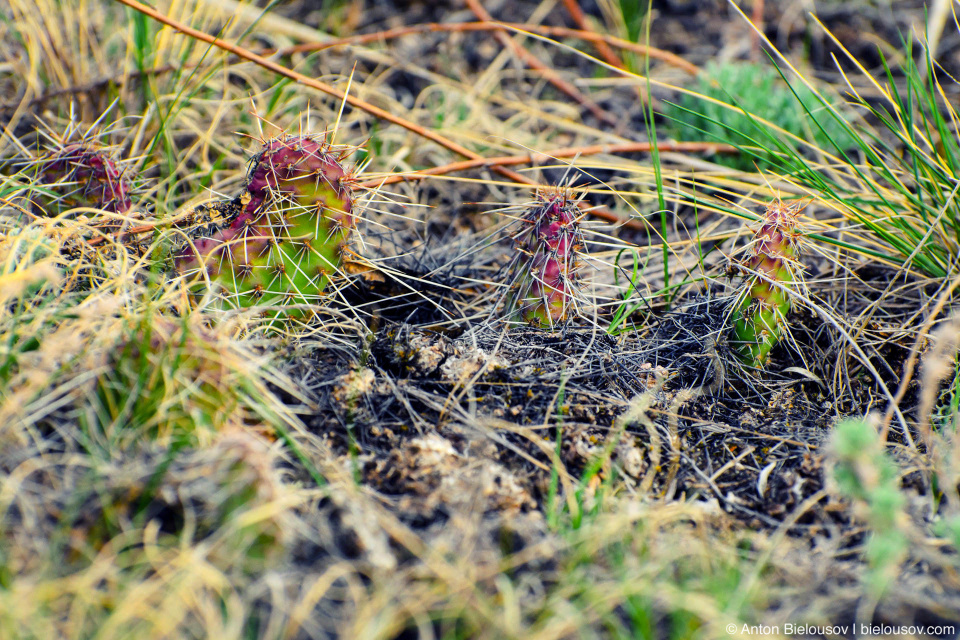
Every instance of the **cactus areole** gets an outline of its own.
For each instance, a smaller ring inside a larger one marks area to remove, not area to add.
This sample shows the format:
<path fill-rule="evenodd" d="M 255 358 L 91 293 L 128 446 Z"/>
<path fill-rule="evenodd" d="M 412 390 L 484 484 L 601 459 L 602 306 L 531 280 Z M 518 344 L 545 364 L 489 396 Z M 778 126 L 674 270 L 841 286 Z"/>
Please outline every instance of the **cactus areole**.
<path fill-rule="evenodd" d="M 537 193 L 535 204 L 526 210 L 521 223 L 525 226 L 519 237 L 519 270 L 513 306 L 523 320 L 535 326 L 550 327 L 567 319 L 573 313 L 578 284 L 577 272 L 579 267 L 578 257 L 584 243 L 579 221 L 583 214 L 578 205 L 565 190 Z"/>
<path fill-rule="evenodd" d="M 211 279 L 222 285 L 232 303 L 239 307 L 316 304 L 329 279 L 339 268 L 343 251 L 356 220 L 353 210 L 351 180 L 341 163 L 343 153 L 331 148 L 323 139 L 310 136 L 284 136 L 268 141 L 252 159 L 244 188 L 238 200 L 239 214 L 225 227 L 207 237 L 196 239 L 182 250 L 177 259 L 177 267 L 183 273 L 197 272 L 202 264 Z"/>
<path fill-rule="evenodd" d="M 798 246 L 797 218 L 805 205 L 799 202 L 785 205 L 778 200 L 769 204 L 763 218 L 761 227 L 756 231 L 753 252 L 746 265 L 749 271 L 748 288 L 735 313 L 734 332 L 740 354 L 746 362 L 754 366 L 761 366 L 767 362 L 770 351 L 780 340 L 786 319 L 791 307 L 789 288 L 796 283 Z"/>
<path fill-rule="evenodd" d="M 54 214 L 74 207 L 90 207 L 121 214 L 127 213 L 132 207 L 130 195 L 131 184 L 123 169 L 102 149 L 87 144 L 72 144 L 63 147 L 41 159 L 38 165 L 45 187 L 55 195 L 50 198 L 41 198 L 45 209 Z"/>

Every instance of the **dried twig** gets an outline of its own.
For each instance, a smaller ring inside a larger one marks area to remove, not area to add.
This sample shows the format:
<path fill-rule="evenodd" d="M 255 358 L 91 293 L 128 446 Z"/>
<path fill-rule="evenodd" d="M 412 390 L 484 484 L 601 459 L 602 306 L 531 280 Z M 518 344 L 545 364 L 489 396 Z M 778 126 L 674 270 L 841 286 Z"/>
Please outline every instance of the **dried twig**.
<path fill-rule="evenodd" d="M 585 15 L 579 5 L 578 0 L 563 0 L 564 6 L 571 17 L 580 29 L 586 32 L 593 32 L 588 23 Z M 594 42 L 595 47 L 600 55 L 605 61 L 614 66 L 619 68 L 623 68 L 623 62 L 613 51 L 608 43 L 601 39 Z"/>
<path fill-rule="evenodd" d="M 633 153 L 649 152 L 653 146 L 649 141 L 617 144 L 600 144 L 562 148 L 543 152 L 460 161 L 441 166 L 403 174 L 396 174 L 386 178 L 368 180 L 359 185 L 369 188 L 402 182 L 420 180 L 431 176 L 435 176 L 495 165 L 504 166 L 528 164 L 533 165 L 555 159 L 604 154 Z M 730 145 L 717 143 L 695 142 L 658 142 L 657 147 L 660 152 L 711 153 L 737 153 L 737 149 Z"/>
<path fill-rule="evenodd" d="M 581 92 L 573 85 L 562 78 L 550 67 L 541 61 L 521 45 L 514 41 L 503 28 L 496 30 L 495 35 L 504 46 L 512 50 L 517 57 L 531 68 L 542 74 L 548 81 L 579 104 L 592 112 L 598 119 L 609 124 L 617 124 L 617 118 L 602 108 Z M 493 21 L 491 14 L 485 10 L 478 0 L 466 0 L 467 5 L 480 20 Z"/>
<path fill-rule="evenodd" d="M 505 28 L 521 32 L 528 32 L 555 38 L 574 38 L 590 42 L 598 46 L 603 44 L 657 60 L 678 68 L 692 75 L 697 75 L 701 72 L 700 68 L 681 57 L 667 51 L 607 35 L 584 30 L 562 27 L 517 23 L 480 21 L 463 23 L 428 23 L 404 26 L 378 32 L 362 34 L 319 42 L 300 44 L 278 50 L 281 55 L 314 51 L 345 45 L 357 45 L 383 41 L 410 35 L 446 32 L 458 33 L 495 30 Z"/>

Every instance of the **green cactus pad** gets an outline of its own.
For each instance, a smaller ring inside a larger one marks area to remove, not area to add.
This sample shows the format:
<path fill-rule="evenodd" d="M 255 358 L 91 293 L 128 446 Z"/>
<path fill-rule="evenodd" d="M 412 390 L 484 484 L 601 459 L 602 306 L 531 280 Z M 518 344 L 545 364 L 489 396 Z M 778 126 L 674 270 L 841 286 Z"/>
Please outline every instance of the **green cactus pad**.
<path fill-rule="evenodd" d="M 232 305 L 241 308 L 261 306 L 312 305 L 318 303 L 332 275 L 338 271 L 344 249 L 355 224 L 350 178 L 341 164 L 342 155 L 321 139 L 305 136 L 284 136 L 268 142 L 252 160 L 244 190 L 235 204 L 238 213 L 227 226 L 206 237 L 197 238 L 179 253 L 176 266 L 181 273 L 205 272 L 210 279 L 220 284 Z M 286 315 L 304 316 L 302 309 Z"/>
<path fill-rule="evenodd" d="M 797 255 L 797 217 L 805 204 L 797 202 L 786 206 L 778 200 L 768 205 L 762 226 L 756 231 L 753 254 L 746 264 L 749 271 L 748 288 L 734 314 L 734 328 L 735 345 L 744 361 L 753 366 L 759 367 L 765 364 L 773 347 L 780 341 L 785 323 L 791 307 L 791 302 L 788 288 L 796 282 L 796 270 L 794 266 Z"/>

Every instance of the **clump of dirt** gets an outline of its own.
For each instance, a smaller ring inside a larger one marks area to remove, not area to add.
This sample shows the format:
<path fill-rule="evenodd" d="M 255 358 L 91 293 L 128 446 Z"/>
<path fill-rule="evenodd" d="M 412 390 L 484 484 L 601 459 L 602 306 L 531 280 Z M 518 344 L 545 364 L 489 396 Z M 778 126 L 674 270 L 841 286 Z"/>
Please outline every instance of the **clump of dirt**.
<path fill-rule="evenodd" d="M 490 321 L 453 337 L 411 324 L 388 324 L 375 333 L 363 363 L 320 351 L 293 364 L 295 377 L 306 381 L 317 407 L 308 420 L 309 428 L 343 456 L 354 450 L 356 471 L 366 485 L 396 498 L 396 514 L 415 514 L 418 521 L 438 519 L 467 495 L 489 510 L 541 510 L 555 464 L 576 478 L 609 449 L 609 460 L 599 476 L 634 491 L 640 488 L 666 498 L 698 495 L 756 527 L 776 527 L 795 506 L 823 488 L 823 457 L 819 448 L 832 423 L 819 383 L 789 370 L 804 362 L 789 346 L 777 347 L 770 372 L 760 374 L 743 366 L 727 346 L 725 325 L 731 299 L 708 297 L 693 300 L 653 322 L 645 331 L 612 336 L 600 328 L 568 324 L 551 331 Z M 809 511 L 793 528 L 823 527 L 833 521 L 829 503 Z M 798 326 L 794 334 L 802 339 L 806 331 Z M 639 414 L 632 410 L 639 402 L 644 408 Z"/>

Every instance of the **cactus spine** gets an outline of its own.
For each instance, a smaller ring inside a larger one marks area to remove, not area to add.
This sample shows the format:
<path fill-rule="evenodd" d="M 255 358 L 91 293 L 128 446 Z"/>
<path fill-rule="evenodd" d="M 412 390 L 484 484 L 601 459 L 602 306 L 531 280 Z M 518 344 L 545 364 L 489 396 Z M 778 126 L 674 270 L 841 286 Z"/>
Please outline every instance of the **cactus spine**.
<path fill-rule="evenodd" d="M 179 252 L 176 266 L 181 273 L 193 273 L 204 267 L 209 277 L 222 285 L 235 305 L 241 307 L 316 303 L 332 274 L 337 271 L 350 233 L 357 221 L 353 212 L 352 181 L 341 163 L 346 152 L 334 149 L 321 137 L 284 135 L 267 142 L 252 159 L 243 191 L 235 203 L 236 215 L 228 225 L 207 237 L 199 238 Z"/>
<path fill-rule="evenodd" d="M 752 255 L 746 264 L 749 274 L 747 288 L 734 313 L 734 333 L 740 355 L 748 363 L 754 366 L 762 366 L 767 360 L 770 351 L 780 340 L 791 305 L 788 288 L 797 283 L 798 274 L 797 263 L 799 234 L 797 230 L 797 219 L 805 204 L 800 202 L 784 205 L 779 199 L 768 204 L 761 226 L 755 233 Z"/>
<path fill-rule="evenodd" d="M 524 227 L 518 238 L 518 272 L 515 279 L 517 283 L 512 306 L 523 320 L 535 326 L 550 327 L 567 319 L 574 312 L 578 287 L 579 252 L 585 247 L 580 226 L 581 211 L 579 205 L 565 189 L 537 192 L 535 203 L 527 209 L 520 222 Z"/>
<path fill-rule="evenodd" d="M 41 198 L 46 213 L 56 214 L 73 207 L 90 207 L 121 214 L 127 213 L 131 208 L 131 182 L 124 169 L 101 148 L 90 144 L 77 143 L 63 146 L 41 158 L 38 167 L 43 186 L 58 195 L 52 198 Z"/>

